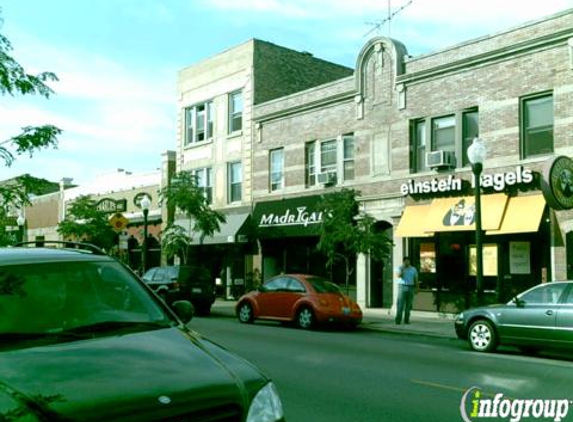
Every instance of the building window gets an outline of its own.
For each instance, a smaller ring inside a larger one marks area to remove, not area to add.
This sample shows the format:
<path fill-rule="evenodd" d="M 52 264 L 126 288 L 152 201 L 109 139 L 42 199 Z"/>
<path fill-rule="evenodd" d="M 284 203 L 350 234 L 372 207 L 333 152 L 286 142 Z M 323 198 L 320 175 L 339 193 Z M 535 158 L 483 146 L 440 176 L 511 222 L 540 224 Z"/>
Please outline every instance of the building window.
<path fill-rule="evenodd" d="M 191 144 L 208 140 L 213 137 L 213 105 L 212 101 L 208 101 L 208 102 L 197 104 L 191 107 L 185 108 L 185 137 L 184 141 L 185 145 Z"/>
<path fill-rule="evenodd" d="M 462 114 L 462 123 L 463 135 L 461 151 L 462 157 L 462 166 L 466 167 L 471 165 L 471 164 L 467 156 L 467 149 L 472 143 L 475 138 L 479 136 L 479 126 L 478 113 L 476 109 L 471 111 L 467 111 Z"/>
<path fill-rule="evenodd" d="M 479 113 L 477 109 L 467 109 L 450 115 L 433 118 L 424 118 L 411 121 L 410 139 L 411 150 L 410 157 L 410 168 L 412 173 L 428 171 L 426 164 L 426 155 L 430 152 L 443 150 L 456 156 L 455 166 L 469 166 L 469 161 L 467 158 L 467 149 L 475 137 L 479 136 Z"/>
<path fill-rule="evenodd" d="M 240 162 L 236 162 L 228 164 L 228 185 L 229 186 L 228 197 L 229 202 L 234 202 L 241 201 L 242 197 L 242 170 Z"/>
<path fill-rule="evenodd" d="M 422 172 L 427 170 L 425 157 L 426 153 L 426 120 L 420 120 L 413 122 L 412 126 L 412 153 L 413 155 L 412 160 L 413 168 L 414 172 Z"/>
<path fill-rule="evenodd" d="M 305 146 L 305 182 L 306 186 L 314 186 L 316 183 L 316 162 L 315 158 L 316 152 L 316 140 L 311 142 L 307 142 Z"/>
<path fill-rule="evenodd" d="M 553 153 L 553 129 L 554 123 L 553 100 L 552 94 L 525 98 L 521 102 L 521 123 L 522 145 L 522 152 L 523 158 L 540 155 Z"/>
<path fill-rule="evenodd" d="M 241 91 L 240 91 L 229 94 L 229 113 L 228 132 L 230 133 L 237 132 L 242 130 L 242 122 L 243 106 L 242 95 Z"/>
<path fill-rule="evenodd" d="M 455 152 L 455 130 L 456 124 L 455 115 L 432 119 L 432 151 L 441 150 Z"/>
<path fill-rule="evenodd" d="M 353 180 L 355 176 L 355 139 L 353 134 L 346 134 L 336 138 L 319 141 L 315 141 L 307 142 L 305 146 L 305 183 L 307 187 L 319 184 L 336 184 L 338 180 Z"/>
<path fill-rule="evenodd" d="M 285 149 L 281 148 L 270 151 L 270 190 L 274 191 L 282 189 L 284 186 L 284 150 Z"/>
<path fill-rule="evenodd" d="M 355 175 L 354 164 L 354 135 L 343 135 L 343 176 L 344 180 L 354 180 Z"/>
<path fill-rule="evenodd" d="M 198 169 L 192 170 L 192 175 L 196 177 L 196 186 L 202 190 L 206 199 L 209 204 L 212 204 L 212 168 L 202 168 Z"/>
<path fill-rule="evenodd" d="M 329 172 L 334 173 L 336 172 L 337 158 L 337 142 L 335 138 L 330 140 L 320 142 L 320 169 L 321 173 L 325 173 Z"/>

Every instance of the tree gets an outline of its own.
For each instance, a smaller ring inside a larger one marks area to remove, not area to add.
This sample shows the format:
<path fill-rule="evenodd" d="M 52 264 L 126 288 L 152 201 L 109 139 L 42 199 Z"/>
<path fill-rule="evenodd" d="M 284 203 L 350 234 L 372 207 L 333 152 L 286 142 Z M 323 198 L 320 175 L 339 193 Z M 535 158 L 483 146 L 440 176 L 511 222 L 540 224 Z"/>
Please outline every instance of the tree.
<path fill-rule="evenodd" d="M 386 259 L 390 256 L 393 243 L 385 234 L 376 231 L 375 226 L 376 221 L 370 214 L 360 213 L 357 198 L 359 192 L 352 189 L 342 189 L 342 190 L 324 195 L 318 206 L 319 210 L 322 211 L 322 222 L 320 230 L 320 237 L 317 248 L 327 256 L 327 266 L 332 266 L 336 260 L 342 260 L 345 265 L 345 285 L 348 292 L 349 280 L 353 270 L 351 263 L 359 253 L 369 254 L 372 259 L 379 261 Z"/>
<path fill-rule="evenodd" d="M 46 82 L 59 80 L 53 72 L 42 72 L 36 75 L 29 74 L 24 69 L 10 54 L 12 46 L 8 39 L 0 33 L 0 94 L 13 96 L 20 95 L 40 95 L 48 99 L 53 92 Z M 57 137 L 62 131 L 55 126 L 47 124 L 40 126 L 26 126 L 21 128 L 22 132 L 8 139 L 0 141 L 0 157 L 8 168 L 14 161 L 16 155 L 28 154 L 31 156 L 38 150 L 50 147 L 57 147 Z M 33 179 L 23 180 L 21 184 L 15 184 L 1 188 L 0 193 L 3 206 L 15 205 L 19 207 L 29 203 L 28 196 L 29 189 L 35 187 Z M 3 21 L 0 17 L 0 26 Z"/>
<path fill-rule="evenodd" d="M 189 249 L 192 243 L 192 239 L 188 234 L 184 227 L 173 224 L 166 228 L 163 232 L 161 240 L 162 244 L 162 248 L 165 254 L 169 258 L 175 256 L 179 256 L 184 265 L 187 263 L 187 258 L 189 254 Z"/>
<path fill-rule="evenodd" d="M 59 223 L 57 231 L 65 240 L 83 241 L 88 242 L 107 250 L 111 249 L 116 244 L 116 234 L 110 224 L 108 216 L 106 213 L 97 209 L 97 201 L 92 199 L 88 194 L 77 198 L 70 206 L 67 212 L 64 220 Z"/>
<path fill-rule="evenodd" d="M 167 207 L 180 210 L 190 221 L 188 230 L 178 225 L 171 225 L 166 233 L 162 238 L 162 245 L 167 253 L 169 258 L 177 254 L 184 256 L 184 263 L 188 257 L 188 253 L 194 234 L 199 235 L 199 245 L 203 243 L 204 238 L 212 235 L 220 230 L 220 224 L 226 221 L 223 214 L 212 209 L 202 187 L 198 186 L 198 178 L 189 171 L 181 171 L 172 176 L 171 183 L 160 191 L 160 199 L 167 202 Z M 186 236 L 181 235 L 186 232 Z"/>

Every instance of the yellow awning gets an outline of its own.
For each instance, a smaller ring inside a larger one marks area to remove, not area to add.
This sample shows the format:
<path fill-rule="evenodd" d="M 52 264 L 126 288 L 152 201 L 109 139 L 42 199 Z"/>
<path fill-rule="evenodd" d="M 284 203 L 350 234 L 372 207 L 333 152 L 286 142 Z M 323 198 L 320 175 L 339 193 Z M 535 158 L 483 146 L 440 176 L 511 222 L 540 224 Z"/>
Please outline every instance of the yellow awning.
<path fill-rule="evenodd" d="M 405 208 L 395 233 L 396 236 L 401 237 L 427 237 L 433 235 L 433 233 L 426 232 L 425 221 L 428 215 L 429 210 L 431 206 L 430 204 L 426 205 L 416 205 L 408 206 Z"/>
<path fill-rule="evenodd" d="M 472 196 L 464 197 L 442 198 L 433 200 L 429 214 L 427 218 L 427 225 L 426 230 L 436 232 L 463 231 L 475 230 L 475 198 Z M 503 194 L 481 195 L 481 208 L 482 230 L 499 230 L 506 206 L 508 197 Z"/>
<path fill-rule="evenodd" d="M 503 219 L 501 226 L 498 230 L 488 230 L 486 234 L 491 235 L 534 232 L 537 232 L 539 227 L 546 203 L 543 195 L 537 194 L 536 195 L 520 196 L 510 198 Z"/>

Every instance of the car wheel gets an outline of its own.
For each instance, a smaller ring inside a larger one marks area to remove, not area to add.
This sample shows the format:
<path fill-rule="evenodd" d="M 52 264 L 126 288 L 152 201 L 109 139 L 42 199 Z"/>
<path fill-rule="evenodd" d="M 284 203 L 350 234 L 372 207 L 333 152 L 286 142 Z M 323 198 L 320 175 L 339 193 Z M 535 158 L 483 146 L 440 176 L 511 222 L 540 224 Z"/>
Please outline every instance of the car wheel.
<path fill-rule="evenodd" d="M 483 352 L 488 352 L 492 351 L 497 347 L 498 341 L 498 337 L 492 323 L 484 319 L 480 319 L 471 324 L 468 334 L 468 338 L 471 348 L 476 351 Z"/>
<path fill-rule="evenodd" d="M 311 308 L 307 307 L 304 307 L 298 312 L 297 317 L 297 322 L 299 327 L 303 329 L 311 329 L 314 325 L 315 321 L 314 314 Z"/>
<path fill-rule="evenodd" d="M 253 309 L 251 305 L 247 302 L 244 302 L 239 305 L 237 315 L 238 313 L 238 318 L 240 322 L 245 323 L 252 323 L 254 319 L 253 316 Z"/>

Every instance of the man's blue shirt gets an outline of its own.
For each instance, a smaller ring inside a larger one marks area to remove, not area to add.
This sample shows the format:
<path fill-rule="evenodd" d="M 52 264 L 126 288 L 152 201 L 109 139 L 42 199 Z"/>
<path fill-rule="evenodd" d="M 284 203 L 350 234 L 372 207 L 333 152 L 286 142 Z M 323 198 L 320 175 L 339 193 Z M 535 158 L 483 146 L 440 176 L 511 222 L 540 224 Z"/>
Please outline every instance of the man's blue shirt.
<path fill-rule="evenodd" d="M 409 285 L 414 285 L 417 276 L 417 272 L 416 268 L 412 266 L 407 266 L 409 267 L 401 267 L 401 279 L 403 280 L 402 284 Z"/>

